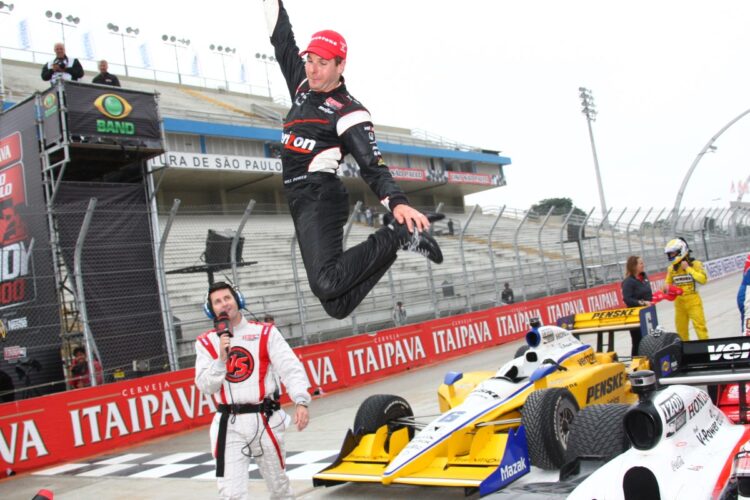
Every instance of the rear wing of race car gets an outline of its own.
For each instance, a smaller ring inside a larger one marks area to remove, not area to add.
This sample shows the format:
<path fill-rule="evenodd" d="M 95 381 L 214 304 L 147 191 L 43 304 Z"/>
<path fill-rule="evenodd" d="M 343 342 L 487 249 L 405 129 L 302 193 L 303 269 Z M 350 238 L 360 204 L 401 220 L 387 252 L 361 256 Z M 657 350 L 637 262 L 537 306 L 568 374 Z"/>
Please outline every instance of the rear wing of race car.
<path fill-rule="evenodd" d="M 659 384 L 664 385 L 684 384 L 689 385 L 706 385 L 714 403 L 719 407 L 735 422 L 748 423 L 750 419 L 750 402 L 747 397 L 748 387 L 745 382 L 750 381 L 750 337 L 730 337 L 674 343 L 666 346 L 655 353 L 651 359 L 652 368 L 659 378 Z"/>
<path fill-rule="evenodd" d="M 616 331 L 630 330 L 640 327 L 641 335 L 645 336 L 654 331 L 658 324 L 655 306 L 615 309 L 586 313 L 580 313 L 562 317 L 557 320 L 557 325 L 570 331 L 575 337 L 580 339 L 581 334 L 597 334 L 596 352 L 605 352 L 604 334 L 607 334 L 606 351 L 614 351 L 614 335 Z"/>
<path fill-rule="evenodd" d="M 709 385 L 750 380 L 750 337 L 741 336 L 683 342 L 669 345 L 658 351 L 653 357 L 655 362 L 654 371 L 660 379 L 662 385 L 674 384 Z"/>

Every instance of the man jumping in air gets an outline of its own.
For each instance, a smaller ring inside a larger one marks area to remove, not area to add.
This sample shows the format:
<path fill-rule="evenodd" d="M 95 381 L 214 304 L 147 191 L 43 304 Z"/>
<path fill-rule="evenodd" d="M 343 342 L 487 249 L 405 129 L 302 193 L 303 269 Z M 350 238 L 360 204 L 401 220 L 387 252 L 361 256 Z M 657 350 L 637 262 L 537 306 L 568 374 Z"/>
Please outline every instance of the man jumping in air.
<path fill-rule="evenodd" d="M 346 64 L 348 47 L 343 37 L 335 31 L 327 30 L 315 33 L 304 52 L 297 46 L 287 12 L 280 0 L 263 0 L 272 44 L 290 93 L 292 106 L 283 126 L 282 149 L 283 182 L 311 289 L 329 315 L 338 319 L 345 318 L 356 308 L 394 262 L 399 249 L 418 252 L 437 264 L 444 258 L 438 244 L 426 231 L 432 222 L 444 218 L 442 214 L 423 214 L 410 206 L 406 196 L 393 179 L 378 147 L 370 115 L 366 108 L 349 94 L 342 75 Z M 362 177 L 390 212 L 385 215 L 383 226 L 357 246 L 343 251 L 343 229 L 349 213 L 348 194 L 336 171 L 347 154 L 351 154 L 358 163 Z"/>

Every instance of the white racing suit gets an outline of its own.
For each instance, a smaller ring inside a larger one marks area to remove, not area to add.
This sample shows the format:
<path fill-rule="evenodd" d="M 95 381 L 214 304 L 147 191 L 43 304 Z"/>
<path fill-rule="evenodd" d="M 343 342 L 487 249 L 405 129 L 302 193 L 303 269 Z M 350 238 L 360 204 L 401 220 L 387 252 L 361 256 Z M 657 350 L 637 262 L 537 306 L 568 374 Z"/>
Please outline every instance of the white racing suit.
<path fill-rule="evenodd" d="M 220 410 L 224 408 L 224 413 L 216 412 L 210 431 L 212 452 L 217 460 L 217 473 L 219 493 L 222 499 L 248 499 L 248 468 L 252 457 L 260 470 L 273 499 L 290 499 L 294 497 L 290 483 L 285 471 L 285 453 L 283 435 L 289 417 L 280 409 L 270 414 L 257 410 L 247 413 L 235 410 L 252 408 L 253 405 L 262 405 L 265 398 L 272 399 L 275 392 L 280 390 L 275 374 L 279 375 L 294 403 L 309 404 L 311 398 L 307 391 L 310 385 L 302 364 L 279 332 L 272 324 L 249 322 L 243 318 L 240 324 L 234 328 L 227 363 L 221 363 L 218 351 L 220 341 L 214 330 L 207 331 L 196 339 L 195 383 L 201 392 L 213 395 Z M 225 419 L 225 440 L 221 439 L 221 419 Z"/>

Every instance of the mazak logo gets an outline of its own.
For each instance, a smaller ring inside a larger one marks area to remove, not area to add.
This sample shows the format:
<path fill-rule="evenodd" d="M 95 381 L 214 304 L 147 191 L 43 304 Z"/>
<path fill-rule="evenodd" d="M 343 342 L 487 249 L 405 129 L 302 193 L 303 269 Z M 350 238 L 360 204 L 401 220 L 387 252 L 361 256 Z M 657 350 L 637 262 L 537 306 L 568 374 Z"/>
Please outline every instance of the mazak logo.
<path fill-rule="evenodd" d="M 231 383 L 238 383 L 248 379 L 253 372 L 255 363 L 253 358 L 250 352 L 244 348 L 235 346 L 230 349 L 230 350 L 226 366 L 227 369 L 226 380 Z"/>
<path fill-rule="evenodd" d="M 501 479 L 503 482 L 518 475 L 526 471 L 527 470 L 527 466 L 525 457 L 520 457 L 517 461 L 507 465 L 500 467 Z"/>
<path fill-rule="evenodd" d="M 129 102 L 120 96 L 115 94 L 102 94 L 95 100 L 94 105 L 97 110 L 110 120 L 100 119 L 96 119 L 97 132 L 104 133 L 126 135 L 135 135 L 135 127 L 134 123 L 122 120 L 131 114 L 133 109 Z"/>
<path fill-rule="evenodd" d="M 725 360 L 730 361 L 740 359 L 747 359 L 750 354 L 750 342 L 743 342 L 742 344 L 736 343 L 730 343 L 714 345 L 708 345 L 709 360 L 714 361 Z"/>

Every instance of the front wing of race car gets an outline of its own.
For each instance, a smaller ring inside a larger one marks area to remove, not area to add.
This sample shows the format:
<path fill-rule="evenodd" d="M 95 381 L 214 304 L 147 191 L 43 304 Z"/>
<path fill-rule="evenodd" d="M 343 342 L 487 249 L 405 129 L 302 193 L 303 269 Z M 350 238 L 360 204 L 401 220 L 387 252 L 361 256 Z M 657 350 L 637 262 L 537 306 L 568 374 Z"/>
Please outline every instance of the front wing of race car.
<path fill-rule="evenodd" d="M 413 464 L 413 472 L 389 479 L 385 471 L 394 457 L 386 448 L 393 446 L 399 449 L 397 442 L 408 438 L 406 428 L 393 432 L 388 443 L 386 426 L 374 433 L 356 437 L 352 432 L 348 432 L 338 460 L 314 476 L 313 482 L 315 486 L 328 486 L 345 482 L 365 482 L 460 487 L 470 490 L 478 490 L 482 495 L 498 490 L 529 472 L 530 464 L 524 427 L 511 429 L 506 433 L 492 433 L 490 427 L 484 427 L 483 435 L 472 441 L 476 444 L 467 455 L 455 456 L 437 456 L 427 455 Z M 499 458 L 497 450 L 505 450 Z"/>

